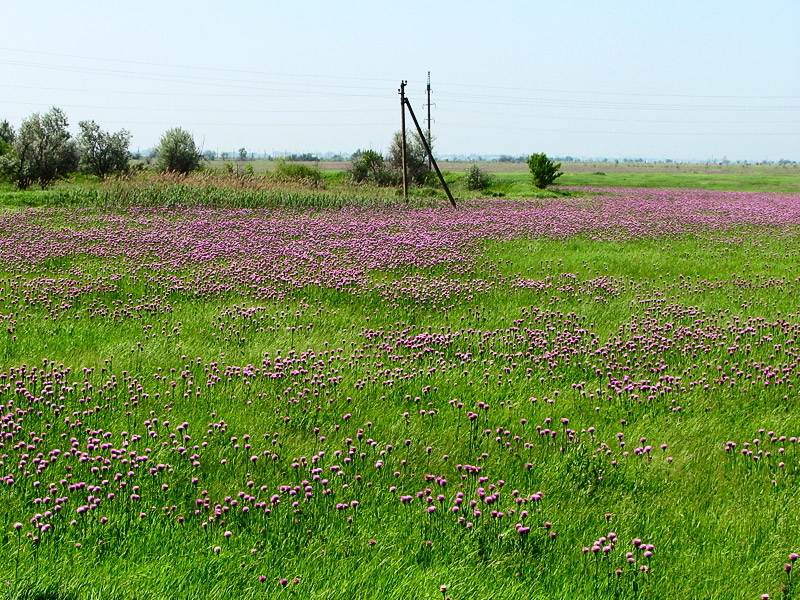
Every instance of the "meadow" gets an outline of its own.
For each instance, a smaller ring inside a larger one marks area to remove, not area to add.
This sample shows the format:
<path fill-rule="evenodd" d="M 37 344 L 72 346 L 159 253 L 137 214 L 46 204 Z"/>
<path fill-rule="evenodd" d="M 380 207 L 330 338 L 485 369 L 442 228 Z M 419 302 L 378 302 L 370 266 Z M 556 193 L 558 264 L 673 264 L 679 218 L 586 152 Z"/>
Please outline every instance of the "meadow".
<path fill-rule="evenodd" d="M 800 550 L 800 400 L 797 383 L 800 324 L 800 195 L 784 192 L 613 188 L 549 192 L 541 197 L 466 199 L 454 210 L 432 197 L 400 202 L 392 192 L 261 188 L 174 184 L 147 189 L 127 184 L 0 195 L 0 554 L 0 598 L 372 598 L 379 599 L 574 598 L 796 598 L 792 567 Z"/>
<path fill-rule="evenodd" d="M 623 187 L 704 189 L 738 191 L 800 192 L 800 168 L 794 164 L 766 164 L 645 162 L 572 161 L 560 163 L 563 174 L 557 181 L 557 186 L 578 187 Z M 491 195 L 503 195 L 522 199 L 538 192 L 531 184 L 529 168 L 525 162 L 470 161 L 441 161 L 440 166 L 447 180 L 462 196 L 475 194 L 461 186 L 468 168 L 474 163 L 491 177 L 491 184 L 487 191 Z M 343 180 L 351 164 L 345 161 L 297 162 L 318 170 L 330 182 L 334 184 Z M 279 163 L 260 159 L 252 161 L 231 163 L 243 173 L 250 164 L 256 173 L 274 172 Z M 223 170 L 226 161 L 217 160 L 206 163 L 211 169 Z"/>

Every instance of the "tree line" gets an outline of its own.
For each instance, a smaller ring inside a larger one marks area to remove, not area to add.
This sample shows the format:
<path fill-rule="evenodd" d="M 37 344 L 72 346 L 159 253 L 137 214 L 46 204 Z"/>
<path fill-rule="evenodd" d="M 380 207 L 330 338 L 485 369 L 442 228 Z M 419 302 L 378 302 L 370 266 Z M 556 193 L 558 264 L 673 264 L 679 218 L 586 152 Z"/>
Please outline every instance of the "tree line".
<path fill-rule="evenodd" d="M 54 107 L 44 114 L 36 113 L 24 120 L 16 132 L 6 119 L 0 122 L 0 176 L 14 183 L 22 190 L 38 184 L 43 190 L 59 178 L 78 171 L 104 179 L 110 175 L 128 172 L 131 156 L 129 149 L 131 137 L 130 132 L 124 129 L 111 133 L 104 130 L 93 120 L 79 121 L 79 134 L 74 139 L 68 129 L 68 119 L 61 109 Z M 180 128 L 172 128 L 162 135 L 157 150 L 157 167 L 165 171 L 188 172 L 199 167 L 202 156 L 190 133 Z"/>
<path fill-rule="evenodd" d="M 35 113 L 23 121 L 17 132 L 6 120 L 0 122 L 0 176 L 14 183 L 22 190 L 38 184 L 43 190 L 59 178 L 77 171 L 96 176 L 101 179 L 128 171 L 131 157 L 129 150 L 131 135 L 125 128 L 113 133 L 104 130 L 93 120 L 79 121 L 79 134 L 73 139 L 68 129 L 68 119 L 61 109 L 54 107 L 44 114 Z M 352 157 L 350 175 L 351 181 L 381 186 L 396 186 L 402 182 L 402 132 L 398 131 L 394 135 L 386 157 L 373 150 L 358 150 Z M 177 127 L 168 130 L 162 135 L 155 150 L 157 170 L 186 173 L 199 169 L 204 156 L 189 132 Z M 409 182 L 416 185 L 431 184 L 431 172 L 422 140 L 418 135 L 408 132 L 405 157 Z M 527 159 L 536 187 L 545 188 L 561 175 L 560 164 L 554 163 L 543 154 L 533 154 Z M 474 164 L 466 176 L 469 189 L 487 189 L 490 179 Z M 240 148 L 240 155 L 246 158 L 246 149 Z M 291 166 L 284 164 L 283 168 L 288 174 Z"/>

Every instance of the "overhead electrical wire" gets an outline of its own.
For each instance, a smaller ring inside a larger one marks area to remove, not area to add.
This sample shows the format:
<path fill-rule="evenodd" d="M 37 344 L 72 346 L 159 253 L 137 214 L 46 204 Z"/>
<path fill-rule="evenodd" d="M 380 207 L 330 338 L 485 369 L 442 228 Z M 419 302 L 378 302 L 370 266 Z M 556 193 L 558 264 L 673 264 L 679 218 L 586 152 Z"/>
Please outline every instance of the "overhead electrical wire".
<path fill-rule="evenodd" d="M 794 106 L 768 106 L 716 105 L 635 103 L 613 102 L 598 102 L 578 100 L 527 98 L 521 98 L 509 96 L 493 96 L 474 94 L 467 95 L 468 98 L 477 98 L 477 100 L 463 100 L 465 94 L 452 94 L 445 92 L 440 92 L 439 96 L 444 96 L 443 100 L 454 102 L 491 105 L 538 106 L 552 106 L 585 109 L 596 109 L 600 108 L 626 110 L 679 110 L 702 111 L 707 110 L 720 111 L 743 111 L 747 112 L 758 111 L 774 112 L 779 111 L 800 111 L 800 105 Z"/>
<path fill-rule="evenodd" d="M 64 65 L 52 65 L 32 63 L 26 63 L 19 61 L 0 60 L 0 64 L 65 72 L 100 75 L 158 82 L 208 86 L 212 87 L 238 89 L 245 89 L 272 92 L 289 92 L 321 96 L 356 97 L 370 97 L 377 98 L 386 97 L 386 95 L 370 94 L 361 94 L 299 89 L 285 89 L 270 87 L 261 87 L 260 84 L 273 85 L 305 85 L 309 87 L 317 87 L 309 84 L 300 84 L 240 81 L 236 83 L 225 83 L 225 80 L 215 80 L 211 78 L 199 78 L 203 79 L 212 79 L 211 81 L 194 81 L 185 76 L 175 75 L 147 74 L 104 69 L 86 68 Z M 245 83 L 251 83 L 255 85 L 241 85 Z M 222 84 L 215 81 L 222 81 Z"/>
<path fill-rule="evenodd" d="M 653 131 L 623 131 L 615 130 L 611 131 L 593 130 L 592 131 L 559 129 L 519 126 L 471 125 L 471 128 L 494 130 L 502 129 L 507 130 L 521 130 L 539 132 L 582 134 L 593 133 L 607 135 L 619 135 L 676 136 L 739 136 L 743 137 L 754 136 L 800 136 L 800 131 L 784 132 L 686 132 L 664 131 L 655 132 Z"/>
<path fill-rule="evenodd" d="M 523 117 L 576 120 L 596 122 L 629 123 L 676 124 L 689 125 L 694 124 L 713 125 L 743 124 L 741 120 L 716 121 L 702 120 L 669 120 L 585 117 L 545 114 L 515 113 L 515 118 Z M 268 114 L 308 114 L 373 113 L 394 113 L 394 109 L 382 108 L 384 109 L 247 109 L 247 113 Z M 70 108 L 108 110 L 122 110 L 140 112 L 172 112 L 174 108 L 162 107 L 91 105 L 87 104 L 69 104 L 59 103 L 60 108 Z M 181 108 L 181 112 L 204 113 L 233 113 L 238 114 L 243 112 L 239 109 L 201 108 Z M 800 125 L 800 121 L 747 121 L 751 125 Z M 42 102 L 4 101 L 5 104 L 11 104 L 27 106 L 34 105 L 46 107 L 51 103 Z M 459 111 L 459 114 L 469 115 L 477 115 L 484 114 L 478 111 Z"/>
<path fill-rule="evenodd" d="M 247 108 L 247 113 L 292 113 L 305 114 L 328 113 L 363 113 L 367 112 L 378 113 L 396 112 L 389 109 L 251 109 Z M 164 107 L 143 107 L 109 106 L 78 104 L 60 104 L 59 106 L 65 108 L 85 108 L 103 110 L 127 110 L 143 112 L 144 111 L 174 111 L 174 108 Z M 180 112 L 238 113 L 243 112 L 239 109 L 197 108 L 181 108 Z M 4 104 L 15 104 L 28 106 L 32 104 L 36 104 L 42 106 L 50 106 L 50 103 L 42 103 L 15 101 L 4 101 Z"/>
<path fill-rule="evenodd" d="M 59 65 L 7 60 L 0 60 L 0 64 L 13 66 L 155 81 L 160 82 L 273 92 L 289 92 L 307 95 L 349 97 L 382 98 L 393 97 L 393 92 L 384 88 L 366 87 L 354 87 L 350 85 L 264 81 L 245 79 L 232 79 L 174 74 L 147 73 L 114 69 L 103 69 L 70 65 Z M 583 109 L 640 110 L 711 110 L 752 112 L 757 111 L 800 111 L 800 105 L 765 106 L 726 104 L 686 104 L 643 102 L 602 101 L 465 93 L 441 91 L 438 95 L 453 102 L 489 105 L 520 106 L 553 106 Z M 376 94 L 329 91 L 343 88 L 383 93 Z M 750 100 L 754 97 L 742 97 Z"/>
<path fill-rule="evenodd" d="M 387 82 L 395 83 L 395 79 L 368 77 L 361 77 L 249 70 L 228 68 L 139 61 L 102 57 L 98 57 L 0 47 L 0 51 L 14 52 L 74 59 L 158 67 L 162 68 L 195 70 L 200 71 L 257 75 L 350 81 Z M 467 83 L 443 81 L 437 83 L 437 86 L 475 89 L 483 89 L 554 94 L 569 94 L 615 96 L 721 99 L 742 99 L 775 100 L 800 99 L 798 95 L 730 95 L 708 94 L 688 94 L 641 92 L 609 91 L 570 89 L 537 88 L 501 85 L 490 85 L 479 83 Z M 411 81 L 414 83 L 425 84 L 423 80 Z"/>
<path fill-rule="evenodd" d="M 180 65 L 120 59 L 115 59 L 104 57 L 90 57 L 86 56 L 9 48 L 0 47 L 0 51 L 7 51 L 67 58 L 78 58 L 78 59 L 141 65 L 146 66 L 154 66 L 164 68 L 173 68 L 235 73 L 274 76 L 297 77 L 305 78 L 362 81 L 396 82 L 394 79 L 325 75 L 259 71 L 190 65 Z"/>
<path fill-rule="evenodd" d="M 5 51 L 163 69 L 186 69 L 199 74 L 148 72 L 144 70 L 10 60 L 7 55 L 0 59 L 0 64 L 18 68 L 46 70 L 160 83 L 253 92 L 244 94 L 204 91 L 101 90 L 103 94 L 118 94 L 167 97 L 220 98 L 235 100 L 239 98 L 255 98 L 338 97 L 387 100 L 394 97 L 394 87 L 330 83 L 326 81 L 349 81 L 382 84 L 395 81 L 383 78 L 349 77 L 181 65 L 0 48 Z M 644 92 L 610 92 L 594 90 L 568 90 L 442 82 L 437 84 L 437 100 L 443 106 L 452 105 L 451 116 L 470 112 L 457 109 L 458 105 L 545 108 L 563 111 L 610 111 L 760 113 L 800 112 L 800 106 L 785 101 L 798 100 L 800 96 L 782 95 L 774 96 L 667 94 Z M 470 128 L 497 130 L 501 129 L 580 134 L 674 136 L 798 136 L 799 132 L 773 131 L 743 132 L 613 131 L 557 129 L 524 125 L 498 126 L 471 122 Z M 796 125 L 798 121 L 732 121 L 639 119 L 565 115 L 527 114 L 516 111 L 511 116 L 615 123 L 731 125 Z M 207 127 L 393 127 L 395 123 L 247 123 L 199 122 L 186 124 Z M 388 112 L 396 109 L 248 109 L 244 111 L 249 114 L 320 114 Z M 171 111 L 177 108 L 158 107 L 100 106 L 88 104 L 67 104 L 66 107 L 104 110 Z M 7 88 L 84 93 L 98 93 L 92 90 L 0 83 L 0 91 Z M 203 113 L 242 113 L 241 109 L 179 108 L 180 112 Z M 171 125 L 163 122 L 144 120 L 123 123 L 145 125 Z M 4 103 L 21 105 L 48 104 L 13 100 Z M 459 127 L 464 124 L 442 120 L 441 125 Z M 782 102 L 778 105 L 758 103 L 752 101 Z M 474 93 L 475 88 L 496 93 Z M 306 81 L 286 81 L 278 78 L 294 78 Z M 632 100 L 637 98 L 653 99 L 648 101 Z M 676 98 L 692 102 L 675 102 Z M 658 102 L 659 97 L 670 101 Z"/>

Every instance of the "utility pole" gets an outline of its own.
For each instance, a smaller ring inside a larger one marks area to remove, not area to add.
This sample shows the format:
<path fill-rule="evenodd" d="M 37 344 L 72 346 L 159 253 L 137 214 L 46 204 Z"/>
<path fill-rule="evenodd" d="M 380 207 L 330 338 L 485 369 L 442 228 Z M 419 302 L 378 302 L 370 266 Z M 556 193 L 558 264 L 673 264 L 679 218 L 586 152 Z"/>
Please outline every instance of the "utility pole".
<path fill-rule="evenodd" d="M 430 71 L 428 71 L 427 82 L 427 139 L 429 148 L 433 147 L 432 146 L 431 127 L 431 90 L 430 75 Z M 429 169 L 433 168 L 432 167 L 432 158 L 429 153 Z"/>
<path fill-rule="evenodd" d="M 456 203 L 444 178 L 436 162 L 433 158 L 431 149 L 426 140 L 422 130 L 415 115 L 410 102 L 406 99 L 406 104 L 421 141 L 433 165 L 433 167 L 442 185 L 453 208 L 457 208 Z"/>
<path fill-rule="evenodd" d="M 401 110 L 401 150 L 402 170 L 403 196 L 406 201 L 408 200 L 408 185 L 407 174 L 406 151 L 406 136 L 405 113 L 406 100 L 405 97 L 405 87 L 408 81 L 402 80 L 398 92 L 400 94 Z"/>

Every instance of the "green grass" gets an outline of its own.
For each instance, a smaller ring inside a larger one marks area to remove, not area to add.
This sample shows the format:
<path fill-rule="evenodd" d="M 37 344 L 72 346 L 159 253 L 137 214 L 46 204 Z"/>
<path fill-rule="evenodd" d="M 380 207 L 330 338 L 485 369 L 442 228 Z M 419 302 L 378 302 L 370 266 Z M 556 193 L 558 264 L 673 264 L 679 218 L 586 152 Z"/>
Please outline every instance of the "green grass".
<path fill-rule="evenodd" d="M 61 307 L 57 280 L 98 281 L 130 266 L 75 255 L 19 273 L 0 273 L 0 414 L 4 415 L 1 476 L 13 476 L 15 484 L 0 483 L 0 597 L 9 598 L 485 598 L 756 598 L 767 592 L 778 598 L 788 553 L 800 549 L 799 444 L 769 441 L 759 428 L 792 437 L 800 434 L 795 339 L 799 330 L 797 234 L 747 230 L 735 246 L 712 232 L 702 236 L 617 242 L 580 239 L 487 241 L 477 252 L 479 267 L 470 274 L 445 269 L 374 272 L 392 288 L 453 279 L 473 287 L 488 279 L 499 283 L 475 299 L 457 295 L 445 311 L 410 296 L 390 301 L 375 288 L 336 291 L 312 285 L 248 313 L 237 291 L 209 299 L 123 276 L 111 290 L 88 290 Z M 282 377 L 242 376 L 246 365 L 273 371 L 278 349 L 284 357 L 313 351 L 313 358 L 287 366 Z M 592 558 L 581 549 L 612 530 L 620 541 L 610 560 Z M 51 228 L 74 227 L 68 207 L 28 213 Z M 501 498 L 476 518 L 467 503 L 502 479 Z M 42 534 L 29 521 L 63 495 L 71 498 Z M 429 336 L 412 348 L 397 343 L 397 337 L 440 332 L 462 332 L 457 342 Z M 660 391 L 610 389 L 610 379 L 661 382 Z M 773 456 L 755 463 L 738 452 L 757 436 Z M 431 516 L 415 494 L 427 488 L 446 497 Z M 124 463 L 104 443 L 120 449 L 127 438 L 126 450 L 149 460 Z M 460 513 L 476 526 L 459 525 L 451 509 L 459 492 L 466 498 Z M 625 567 L 625 551 L 651 568 L 647 574 Z M 136 310 L 156 297 L 168 299 L 170 310 Z M 631 543 L 635 537 L 656 548 L 649 562 Z M 633 454 L 643 436 L 652 447 L 651 459 Z M 512 490 L 527 498 L 541 490 L 542 500 L 516 505 Z M 765 366 L 787 371 L 762 385 Z M 714 382 L 734 366 L 736 386 Z M 78 516 L 90 495 L 102 499 L 97 508 Z M 39 474 L 24 475 L 42 458 L 53 462 Z M 559 430 L 554 442 L 536 432 L 535 426 Z M 7 205 L 22 211 L 27 204 L 14 195 Z M 525 522 L 532 530 L 522 538 L 513 525 Z M 778 448 L 786 446 L 785 467 L 777 467 Z M 617 433 L 622 432 L 630 455 L 623 458 Z M 313 500 L 304 502 L 305 481 L 312 482 Z M 481 474 L 469 474 L 457 465 L 481 466 Z M 229 509 L 208 522 L 216 503 Z M 419 368 L 420 376 L 402 380 L 400 374 Z M 575 443 L 566 444 L 566 426 L 575 431 Z M 170 465 L 153 476 L 147 470 L 155 464 Z M 194 281 L 192 270 L 170 273 Z M 69 490 L 77 481 L 99 487 Z M 724 451 L 728 440 L 738 443 L 735 453 Z M 296 497 L 279 486 L 300 486 Z M 213 510 L 196 507 L 207 496 Z M 316 455 L 322 473 L 310 471 Z M 445 477 L 446 486 L 424 476 Z M 541 286 L 520 287 L 522 279 Z"/>
<path fill-rule="evenodd" d="M 776 170 L 740 173 L 642 172 L 643 173 L 604 171 L 591 172 L 585 171 L 566 171 L 555 183 L 555 187 L 645 188 L 671 188 L 746 191 L 787 192 L 800 192 L 800 174 L 795 170 L 780 171 Z M 522 197 L 537 193 L 531 182 L 530 174 L 525 172 L 491 173 L 492 181 L 488 191 L 491 195 L 500 193 L 512 197 Z M 453 172 L 452 180 L 457 183 L 464 177 L 465 173 Z"/>
<path fill-rule="evenodd" d="M 318 172 L 321 178 L 318 185 L 311 186 L 283 181 L 270 184 L 283 163 L 258 160 L 247 163 L 254 166 L 255 176 L 248 177 L 242 164 L 239 175 L 217 179 L 223 171 L 224 163 L 217 161 L 209 163 L 211 179 L 184 182 L 171 179 L 165 187 L 148 172 L 134 176 L 132 185 L 126 181 L 121 188 L 113 182 L 103 183 L 92 177 L 78 175 L 57 183 L 48 190 L 31 189 L 22 191 L 7 183 L 0 182 L 0 204 L 5 210 L 36 206 L 82 205 L 102 203 L 110 204 L 196 203 L 246 207 L 277 205 L 331 206 L 372 202 L 377 198 L 384 202 L 398 200 L 399 190 L 350 185 L 348 177 L 348 163 L 336 162 L 306 163 L 287 163 L 291 168 L 308 168 Z M 486 162 L 477 164 L 491 176 L 491 185 L 483 192 L 469 191 L 465 185 L 466 169 L 473 163 L 443 162 L 441 166 L 446 180 L 457 199 L 478 197 L 557 198 L 574 193 L 561 187 L 640 188 L 666 188 L 777 192 L 800 192 L 800 168 L 793 166 L 761 165 L 701 165 L 666 163 L 563 163 L 564 173 L 554 189 L 538 190 L 533 185 L 526 164 Z M 444 191 L 436 181 L 434 186 L 410 189 L 412 198 L 427 200 L 447 200 Z"/>

